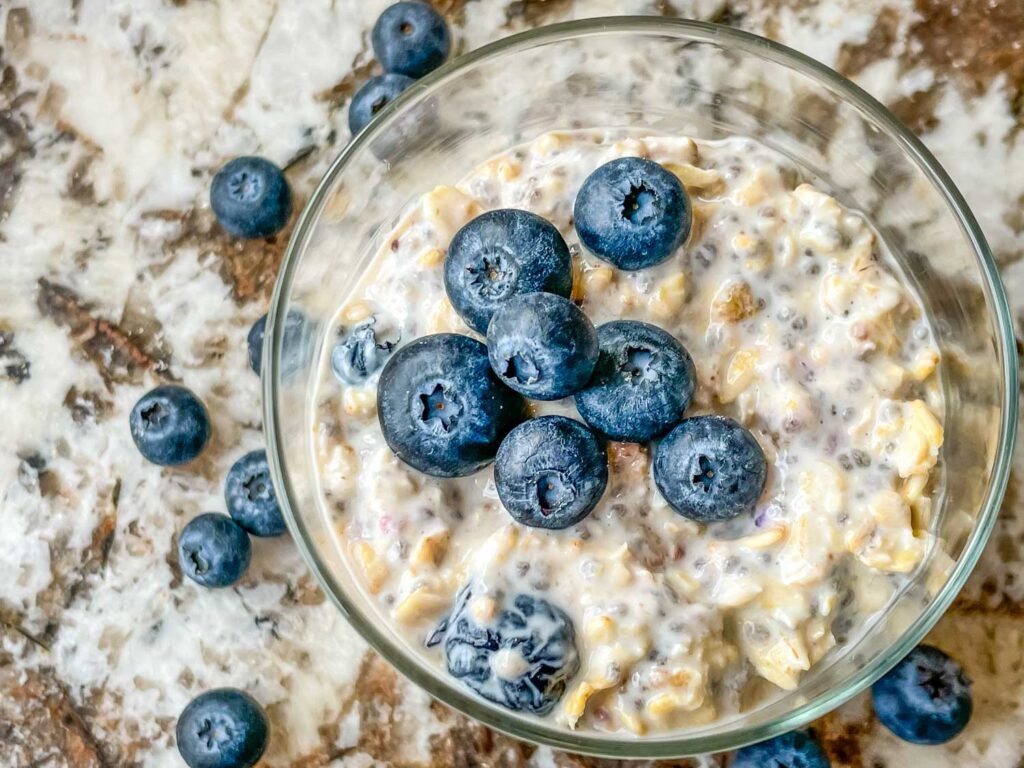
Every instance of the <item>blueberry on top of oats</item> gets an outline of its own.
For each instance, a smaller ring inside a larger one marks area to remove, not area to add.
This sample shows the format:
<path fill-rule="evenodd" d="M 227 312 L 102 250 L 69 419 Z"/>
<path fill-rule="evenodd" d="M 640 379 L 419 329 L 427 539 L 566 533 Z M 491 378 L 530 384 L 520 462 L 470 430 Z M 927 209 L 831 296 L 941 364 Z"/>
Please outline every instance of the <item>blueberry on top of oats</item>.
<path fill-rule="evenodd" d="M 151 462 L 163 466 L 181 465 L 193 460 L 200 454 L 210 438 L 211 428 L 208 411 L 200 399 L 190 389 L 175 385 L 163 385 L 155 388 L 142 397 L 133 408 L 129 417 L 130 432 L 137 447 L 144 457 Z"/>
<path fill-rule="evenodd" d="M 256 450 L 246 454 L 236 461 L 229 471 L 225 481 L 225 499 L 228 511 L 233 519 L 252 535 L 263 537 L 276 537 L 286 532 L 286 526 L 271 479 L 267 456 L 265 450 Z"/>
<path fill-rule="evenodd" d="M 378 113 L 401 93 L 415 82 L 412 78 L 399 74 L 385 74 L 372 77 L 357 90 L 352 99 L 349 107 L 348 122 L 350 131 L 354 136 L 373 120 Z"/>
<path fill-rule="evenodd" d="M 450 51 L 451 39 L 446 22 L 431 6 L 423 2 L 413 0 L 395 3 L 386 9 L 377 20 L 372 31 L 371 40 L 375 55 L 385 70 L 390 73 L 398 73 L 414 78 L 422 77 L 443 64 Z"/>
<path fill-rule="evenodd" d="M 184 574 L 203 586 L 218 588 L 230 586 L 239 580 L 249 565 L 251 557 L 251 545 L 247 532 L 228 516 L 216 513 L 205 513 L 196 517 L 185 526 L 179 536 L 178 546 L 179 564 Z"/>
<path fill-rule="evenodd" d="M 211 186 L 210 199 L 212 209 L 222 227 L 231 235 L 242 238 L 264 238 L 275 234 L 283 228 L 289 219 L 292 208 L 291 190 L 283 173 L 276 165 L 261 157 L 244 156 L 229 161 L 215 175 Z"/>
<path fill-rule="evenodd" d="M 516 209 L 500 209 L 487 212 L 475 218 L 459 230 L 452 240 L 444 263 L 444 283 L 448 297 L 456 311 L 475 330 L 486 335 L 489 322 L 495 311 L 515 295 L 538 292 L 545 292 L 568 298 L 572 290 L 572 264 L 569 249 L 556 227 L 536 214 Z"/>
<path fill-rule="evenodd" d="M 191 701 L 179 716 L 176 727 L 176 740 L 179 752 L 189 768 L 249 768 L 257 763 L 265 751 L 268 741 L 268 725 L 266 715 L 258 702 L 245 692 L 234 688 L 221 688 L 204 692 Z"/>
<path fill-rule="evenodd" d="M 579 669 L 579 660 L 572 621 L 564 611 L 541 598 L 522 593 L 503 603 L 489 595 L 473 595 L 468 586 L 460 590 L 453 613 L 444 620 L 427 641 L 428 646 L 442 644 L 449 673 L 485 698 L 509 709 L 543 715 L 550 712 L 565 691 L 566 683 Z"/>
<path fill-rule="evenodd" d="M 374 327 L 376 318 L 372 318 L 353 328 L 331 351 L 331 368 L 336 377 L 343 383 L 357 385 L 362 384 L 381 367 L 394 350 L 396 343 L 389 341 L 378 341 Z"/>
<path fill-rule="evenodd" d="M 424 336 L 399 349 L 389 360 L 380 375 L 377 396 L 378 418 L 385 441 L 394 453 L 406 463 L 427 474 L 442 477 L 464 476 L 477 471 L 493 461 L 501 441 L 510 430 L 526 417 L 525 401 L 501 383 L 489 366 L 486 346 L 467 336 L 447 333 Z"/>
<path fill-rule="evenodd" d="M 573 205 L 576 230 L 584 246 L 594 254 L 624 270 L 636 270 L 655 265 L 668 258 L 688 237 L 692 222 L 692 209 L 686 190 L 675 175 L 657 163 L 637 157 L 623 157 L 604 164 L 586 178 Z"/>
<path fill-rule="evenodd" d="M 661 436 L 681 420 L 693 397 L 696 379 L 695 366 L 688 352 L 677 339 L 665 331 L 647 323 L 623 320 L 606 323 L 597 328 L 600 350 L 598 362 L 586 389 L 576 395 L 575 400 L 579 413 L 590 426 L 612 440 L 631 442 L 645 442 Z"/>
<path fill-rule="evenodd" d="M 710 522 L 727 520 L 752 511 L 766 483 L 767 469 L 764 453 L 754 436 L 738 423 L 726 417 L 707 415 L 685 419 L 656 448 L 653 473 L 655 482 L 662 494 L 677 512 L 698 522 Z"/>
<path fill-rule="evenodd" d="M 591 512 L 603 496 L 608 480 L 608 461 L 606 451 L 592 432 L 580 422 L 561 416 L 542 416 L 523 423 L 511 431 L 498 450 L 494 474 L 496 488 L 503 505 L 516 521 L 527 526 L 551 529 L 563 529 L 576 524 Z"/>
<path fill-rule="evenodd" d="M 830 762 L 827 756 L 815 739 L 804 731 L 793 731 L 762 742 L 738 750 L 732 762 L 732 768 L 830 768 Z"/>
<path fill-rule="evenodd" d="M 568 299 L 548 293 L 535 293 L 513 297 L 492 316 L 487 335 L 487 347 L 491 365 L 501 381 L 511 388 L 531 398 L 542 400 L 554 400 L 574 394 L 586 385 L 597 361 L 599 349 L 596 330 L 585 314 Z"/>
<path fill-rule="evenodd" d="M 960 664 L 939 649 L 926 645 L 919 645 L 871 688 L 875 712 L 880 722 L 896 736 L 911 743 L 932 745 L 944 743 L 954 738 L 967 726 L 973 711 L 970 683 Z"/>

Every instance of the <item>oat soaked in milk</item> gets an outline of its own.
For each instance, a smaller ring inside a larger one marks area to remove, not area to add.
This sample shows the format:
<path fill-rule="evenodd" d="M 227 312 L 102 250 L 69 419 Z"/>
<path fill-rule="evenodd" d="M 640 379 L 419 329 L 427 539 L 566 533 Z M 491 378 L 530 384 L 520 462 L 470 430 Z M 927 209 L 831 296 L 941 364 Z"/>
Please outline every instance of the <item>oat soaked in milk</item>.
<path fill-rule="evenodd" d="M 392 629 L 444 667 L 441 648 L 426 648 L 426 640 L 451 611 L 461 589 L 469 584 L 481 623 L 494 618 L 500 605 L 522 594 L 564 611 L 574 628 L 578 662 L 549 716 L 565 726 L 645 734 L 702 724 L 746 710 L 767 694 L 796 687 L 803 673 L 877 613 L 921 561 L 930 543 L 931 488 L 943 434 L 937 346 L 917 299 L 895 275 L 890 256 L 865 220 L 810 184 L 783 157 L 747 138 L 709 142 L 680 137 L 625 138 L 600 132 L 549 133 L 486 163 L 454 186 L 439 186 L 420 199 L 391 234 L 360 286 L 339 310 L 331 345 L 371 322 L 375 339 L 407 341 L 440 331 L 475 335 L 453 310 L 445 294 L 441 265 L 455 231 L 484 210 L 506 207 L 523 208 L 551 220 L 570 244 L 574 262 L 574 298 L 596 325 L 615 319 L 640 320 L 664 328 L 684 344 L 696 364 L 698 384 L 689 414 L 718 413 L 733 417 L 753 432 L 768 459 L 768 482 L 753 515 L 702 526 L 672 511 L 652 481 L 648 447 L 611 443 L 609 487 L 596 509 L 578 525 L 559 531 L 532 529 L 513 522 L 497 498 L 491 468 L 457 480 L 428 477 L 399 462 L 384 442 L 376 417 L 376 374 L 358 386 L 340 383 L 325 363 L 312 427 L 324 504 L 354 571 Z M 574 198 L 584 179 L 601 164 L 622 156 L 644 156 L 677 174 L 693 200 L 694 224 L 688 243 L 664 263 L 635 272 L 621 272 L 580 248 L 571 223 Z M 577 416 L 570 400 L 530 404 L 534 412 Z"/>

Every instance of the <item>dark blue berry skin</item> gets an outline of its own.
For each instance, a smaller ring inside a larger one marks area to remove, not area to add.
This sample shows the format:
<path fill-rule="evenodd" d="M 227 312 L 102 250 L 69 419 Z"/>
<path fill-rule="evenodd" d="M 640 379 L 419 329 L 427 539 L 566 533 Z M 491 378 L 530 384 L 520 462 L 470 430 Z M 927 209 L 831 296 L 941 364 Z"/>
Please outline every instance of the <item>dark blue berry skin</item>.
<path fill-rule="evenodd" d="M 670 334 L 652 325 L 633 321 L 612 321 L 597 328 L 600 350 L 598 362 L 586 389 L 576 395 L 575 400 L 578 412 L 590 426 L 611 440 L 630 442 L 647 442 L 663 435 L 681 420 L 692 399 L 695 387 L 696 373 L 692 359 L 682 344 Z"/>
<path fill-rule="evenodd" d="M 555 400 L 574 394 L 584 388 L 592 373 L 598 358 L 599 347 L 596 329 L 584 313 L 569 300 L 552 294 L 535 293 L 517 296 L 507 301 L 492 317 L 487 334 L 487 346 L 492 368 L 503 383 L 527 397 L 540 400 Z"/>
<path fill-rule="evenodd" d="M 286 325 L 284 333 L 284 356 L 283 365 L 285 374 L 298 370 L 301 366 L 304 350 L 304 338 L 308 330 L 304 316 L 298 310 L 290 310 L 287 314 Z M 249 363 L 250 367 L 257 375 L 261 374 L 263 348 L 267 315 L 263 314 L 254 324 L 247 337 Z"/>
<path fill-rule="evenodd" d="M 414 78 L 422 77 L 440 66 L 448 57 L 451 47 L 451 38 L 446 22 L 432 7 L 423 2 L 407 1 L 394 3 L 384 11 L 375 23 L 371 37 L 372 46 L 376 57 L 386 72 L 399 74 Z"/>
<path fill-rule="evenodd" d="M 261 537 L 278 537 L 286 531 L 286 526 L 272 482 L 265 450 L 256 450 L 242 456 L 230 469 L 225 480 L 225 499 L 228 511 L 232 518 L 250 534 Z"/>
<path fill-rule="evenodd" d="M 699 416 L 682 421 L 656 448 L 653 473 L 655 481 L 664 498 L 683 516 L 698 522 L 713 522 L 731 519 L 741 514 L 752 512 L 766 482 L 767 474 L 766 460 L 762 449 L 751 433 L 733 420 L 719 416 Z"/>
<path fill-rule="evenodd" d="M 348 121 L 349 129 L 353 136 L 358 133 L 374 119 L 376 115 L 412 84 L 415 80 L 400 74 L 387 74 L 372 77 L 355 93 L 349 106 Z"/>
<path fill-rule="evenodd" d="M 176 739 L 179 752 L 189 768 L 250 768 L 258 762 L 266 748 L 269 736 L 267 718 L 259 703 L 243 691 L 232 688 L 220 688 L 202 693 L 191 701 L 179 716 L 176 727 Z"/>
<path fill-rule="evenodd" d="M 739 749 L 731 764 L 731 768 L 830 768 L 830 761 L 818 743 L 808 733 L 801 731 L 793 731 L 763 742 Z"/>
<path fill-rule="evenodd" d="M 331 367 L 334 374 L 343 384 L 360 385 L 364 383 L 378 370 L 382 367 L 396 346 L 394 342 L 387 341 L 379 342 L 374 331 L 375 317 L 354 327 L 343 339 L 336 344 L 331 353 Z"/>
<path fill-rule="evenodd" d="M 236 522 L 226 515 L 215 513 L 205 513 L 196 517 L 185 526 L 179 537 L 178 545 L 179 563 L 183 573 L 196 582 L 206 587 L 219 588 L 230 586 L 239 580 L 249 565 L 251 557 L 251 545 L 248 534 Z"/>
<path fill-rule="evenodd" d="M 544 292 L 568 298 L 572 290 L 572 264 L 569 249 L 556 227 L 537 215 L 519 209 L 499 209 L 482 214 L 465 225 L 453 238 L 444 265 L 444 281 L 447 294 L 454 308 L 472 329 L 486 335 L 489 322 L 496 310 L 512 297 L 521 294 Z"/>
<path fill-rule="evenodd" d="M 210 200 L 213 211 L 222 227 L 231 235 L 242 238 L 266 238 L 279 232 L 288 221 L 292 208 L 292 196 L 287 180 L 281 170 L 274 164 L 260 157 L 244 156 L 229 161 L 215 175 L 211 187 Z"/>
<path fill-rule="evenodd" d="M 614 160 L 598 168 L 584 182 L 576 198 L 574 209 L 575 226 L 582 244 L 593 253 L 623 270 L 636 270 L 655 265 L 668 258 L 688 237 L 692 223 L 692 208 L 685 189 L 676 176 L 658 164 L 641 158 L 627 157 Z"/>
<path fill-rule="evenodd" d="M 920 645 L 912 651 L 889 672 L 872 686 L 872 696 L 875 713 L 881 723 L 899 738 L 915 744 L 936 745 L 950 741 L 964 729 L 971 718 L 973 707 L 969 681 L 960 664 L 938 649 L 927 645 Z"/>
<path fill-rule="evenodd" d="M 511 431 L 500 446 L 495 463 L 494 477 L 498 495 L 509 514 L 518 522 L 527 526 L 550 529 L 563 529 L 576 524 L 591 512 L 604 494 L 608 478 L 608 461 L 606 451 L 595 435 L 583 423 L 561 416 L 543 416 L 525 422 Z"/>
<path fill-rule="evenodd" d="M 129 419 L 130 432 L 137 447 L 143 456 L 152 463 L 164 466 L 181 465 L 193 460 L 200 454 L 210 438 L 211 428 L 208 411 L 200 399 L 187 388 L 174 385 L 164 385 L 155 388 L 142 397 L 132 409 Z"/>
<path fill-rule="evenodd" d="M 471 595 L 468 587 L 460 591 L 453 611 L 426 641 L 428 646 L 442 644 L 449 673 L 486 699 L 512 710 L 544 715 L 550 712 L 565 691 L 566 683 L 580 669 L 573 622 L 564 612 L 541 598 L 520 594 L 506 604 L 492 624 L 483 627 L 475 621 L 469 610 Z M 514 678 L 499 677 L 491 663 L 495 655 L 504 650 L 521 655 L 526 670 Z"/>
<path fill-rule="evenodd" d="M 522 398 L 501 384 L 489 367 L 485 345 L 475 339 L 457 334 L 437 334 L 420 338 L 394 352 L 380 374 L 377 397 L 378 417 L 385 440 L 394 453 L 406 463 L 426 474 L 441 477 L 465 476 L 474 473 L 493 461 L 501 441 L 513 427 L 526 417 L 526 405 Z"/>

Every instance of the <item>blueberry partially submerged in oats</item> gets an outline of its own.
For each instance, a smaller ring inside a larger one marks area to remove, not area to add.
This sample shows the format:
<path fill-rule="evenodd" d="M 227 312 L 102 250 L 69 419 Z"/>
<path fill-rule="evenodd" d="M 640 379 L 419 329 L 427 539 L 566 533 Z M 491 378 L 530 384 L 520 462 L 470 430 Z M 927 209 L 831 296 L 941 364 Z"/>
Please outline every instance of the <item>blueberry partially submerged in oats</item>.
<path fill-rule="evenodd" d="M 375 317 L 354 327 L 341 341 L 336 344 L 331 353 L 331 368 L 336 377 L 343 383 L 354 385 L 360 385 L 381 368 L 396 346 L 395 342 L 378 340 L 374 329 Z"/>
<path fill-rule="evenodd" d="M 441 644 L 449 673 L 484 698 L 512 710 L 544 715 L 549 713 L 564 693 L 567 682 L 580 668 L 573 623 L 563 610 L 536 596 L 523 594 L 504 600 L 499 596 L 475 596 L 467 585 L 458 594 L 453 611 L 428 638 L 427 647 Z"/>

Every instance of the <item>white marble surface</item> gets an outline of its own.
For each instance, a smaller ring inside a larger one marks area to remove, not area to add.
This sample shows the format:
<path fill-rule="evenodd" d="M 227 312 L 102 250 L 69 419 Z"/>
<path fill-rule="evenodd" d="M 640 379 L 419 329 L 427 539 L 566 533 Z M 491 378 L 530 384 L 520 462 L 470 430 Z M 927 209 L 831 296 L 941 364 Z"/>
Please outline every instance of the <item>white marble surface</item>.
<path fill-rule="evenodd" d="M 220 481 L 235 458 L 261 443 L 258 381 L 247 367 L 245 334 L 265 308 L 283 242 L 240 246 L 215 230 L 206 195 L 211 172 L 231 155 L 256 152 L 285 165 L 300 203 L 348 136 L 345 117 L 351 87 L 371 70 L 367 31 L 388 0 L 9 0 L 0 3 L 3 72 L 0 87 L 0 613 L 0 765 L 181 765 L 172 741 L 174 718 L 195 693 L 223 684 L 246 688 L 267 706 L 274 730 L 266 765 L 589 764 L 493 736 L 436 706 L 382 664 L 321 596 L 288 538 L 256 541 L 253 565 L 241 586 L 225 591 L 204 590 L 182 579 L 174 562 L 175 533 L 197 512 L 223 509 Z M 1024 302 L 1024 145 L 1020 112 L 1024 56 L 1011 24 L 1024 22 L 1018 0 L 829 0 L 621 0 L 440 0 L 463 51 L 536 23 L 612 13 L 663 13 L 723 21 L 776 38 L 848 73 L 911 122 L 964 190 L 1001 262 L 1015 310 Z M 964 765 L 1015 768 L 1024 756 L 1024 564 L 1021 554 L 1024 520 L 1013 487 L 998 531 L 970 585 L 933 640 L 961 657 L 975 681 L 976 716 L 965 734 L 944 748 L 902 746 L 873 722 L 862 698 L 817 725 L 836 766 Z M 215 440 L 195 466 L 162 470 L 141 460 L 128 435 L 127 412 L 140 394 L 160 380 L 180 380 L 204 397 L 213 415 Z"/>

